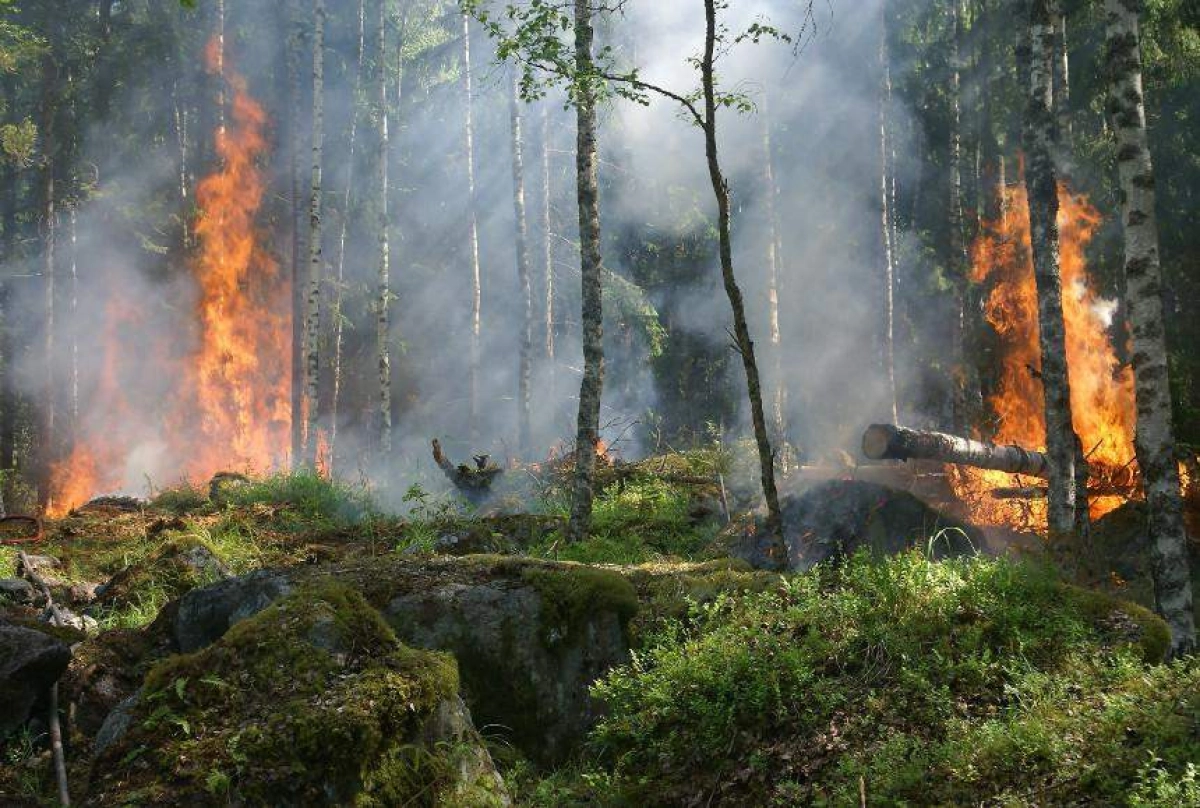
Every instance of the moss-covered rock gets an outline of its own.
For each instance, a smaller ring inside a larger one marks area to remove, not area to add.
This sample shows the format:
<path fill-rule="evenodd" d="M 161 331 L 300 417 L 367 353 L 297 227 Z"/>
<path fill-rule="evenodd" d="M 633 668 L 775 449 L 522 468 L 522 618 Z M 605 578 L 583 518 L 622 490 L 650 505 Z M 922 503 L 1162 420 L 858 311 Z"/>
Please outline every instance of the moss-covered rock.
<path fill-rule="evenodd" d="M 190 590 L 229 576 L 229 569 L 212 547 L 195 537 L 183 536 L 166 542 L 146 560 L 127 567 L 113 576 L 96 596 L 93 610 L 117 610 L 152 599 L 159 604 L 178 597 Z"/>
<path fill-rule="evenodd" d="M 504 805 L 508 799 L 458 697 L 458 672 L 449 655 L 411 649 L 401 644 L 383 619 L 352 588 L 328 582 L 306 586 L 238 624 L 214 644 L 195 653 L 167 658 L 149 671 L 130 717 L 129 729 L 94 761 L 88 804 L 287 805 Z"/>

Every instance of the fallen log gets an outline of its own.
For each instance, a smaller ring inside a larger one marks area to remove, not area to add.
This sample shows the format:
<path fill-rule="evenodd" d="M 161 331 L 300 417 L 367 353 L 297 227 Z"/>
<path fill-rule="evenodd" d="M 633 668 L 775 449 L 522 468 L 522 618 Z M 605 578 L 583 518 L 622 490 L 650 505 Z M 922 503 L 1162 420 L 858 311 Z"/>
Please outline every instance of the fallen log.
<path fill-rule="evenodd" d="M 870 459 L 894 459 L 898 460 L 927 459 L 1043 478 L 1048 477 L 1049 461 L 1045 454 L 1013 445 L 997 445 L 932 431 L 913 430 L 889 424 L 871 424 L 863 434 L 862 452 Z"/>

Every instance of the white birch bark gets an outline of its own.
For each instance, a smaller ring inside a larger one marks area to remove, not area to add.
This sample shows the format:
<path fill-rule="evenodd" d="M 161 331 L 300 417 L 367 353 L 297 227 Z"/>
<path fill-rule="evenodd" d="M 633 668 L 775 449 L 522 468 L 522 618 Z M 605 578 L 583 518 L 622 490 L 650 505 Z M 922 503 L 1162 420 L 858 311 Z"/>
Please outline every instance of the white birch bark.
<path fill-rule="evenodd" d="M 306 293 L 304 389 L 306 422 L 303 439 L 305 462 L 315 467 L 317 453 L 319 413 L 318 399 L 320 358 L 320 292 L 322 273 L 322 218 L 324 111 L 324 48 L 325 10 L 324 0 L 314 0 L 312 139 L 312 158 L 309 206 L 308 272 Z"/>
<path fill-rule="evenodd" d="M 474 164 L 473 77 L 470 44 L 470 17 L 465 11 L 462 15 L 463 58 L 465 105 L 465 140 L 468 193 L 469 241 L 468 248 L 471 267 L 472 299 L 470 356 L 469 361 L 469 429 L 472 441 L 477 441 L 479 430 L 479 384 L 481 353 L 481 314 L 482 302 L 478 228 L 478 212 Z"/>
<path fill-rule="evenodd" d="M 1196 649 L 1196 635 L 1179 472 L 1176 457 L 1162 297 L 1162 285 L 1155 206 L 1155 181 L 1147 137 L 1141 69 L 1138 17 L 1142 4 L 1139 0 L 1106 0 L 1109 72 L 1111 82 L 1109 108 L 1118 145 L 1117 157 L 1121 194 L 1121 218 L 1124 229 L 1126 297 L 1133 340 L 1133 360 L 1137 405 L 1136 450 L 1149 512 L 1149 528 L 1156 607 L 1171 628 L 1171 654 L 1178 657 Z"/>
<path fill-rule="evenodd" d="M 377 161 L 378 208 L 379 212 L 378 231 L 379 246 L 376 309 L 376 347 L 378 376 L 377 397 L 380 434 L 380 451 L 385 456 L 391 451 L 392 439 L 390 336 L 390 308 L 391 304 L 389 216 L 388 211 L 389 183 L 389 150 L 390 146 L 386 72 L 386 3 L 380 0 L 379 7 L 378 45 L 376 87 L 378 107 L 377 112 L 379 129 Z"/>
<path fill-rule="evenodd" d="M 518 447 L 522 457 L 529 458 L 532 450 L 530 421 L 533 326 L 533 298 L 531 280 L 531 263 L 528 239 L 528 225 L 526 212 L 522 122 L 518 75 L 514 69 L 510 87 L 510 113 L 514 216 L 515 226 L 517 277 L 522 306 L 522 320 L 518 356 L 518 389 L 517 393 Z"/>

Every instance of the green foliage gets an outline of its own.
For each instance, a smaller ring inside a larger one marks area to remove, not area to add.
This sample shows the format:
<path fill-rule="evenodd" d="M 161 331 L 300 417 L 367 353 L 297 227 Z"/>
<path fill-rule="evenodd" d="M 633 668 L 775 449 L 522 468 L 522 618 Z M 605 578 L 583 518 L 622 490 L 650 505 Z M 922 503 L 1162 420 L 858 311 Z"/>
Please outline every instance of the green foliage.
<path fill-rule="evenodd" d="M 709 604 L 694 607 L 686 620 L 667 621 L 629 665 L 609 673 L 593 690 L 610 708 L 591 738 L 594 749 L 630 800 L 663 803 L 703 798 L 722 789 L 735 801 L 847 804 L 856 801 L 861 776 L 879 804 L 964 804 L 998 797 L 1003 804 L 1023 804 L 1033 793 L 1070 795 L 1081 785 L 1100 803 L 1120 803 L 1137 789 L 1187 788 L 1183 765 L 1200 751 L 1195 732 L 1200 725 L 1200 669 L 1193 663 L 1145 668 L 1140 640 L 1110 625 L 1137 607 L 1107 598 L 1104 609 L 1073 594 L 1044 569 L 996 559 L 929 563 L 916 551 L 878 564 L 858 555 L 838 571 L 819 570 L 789 579 L 785 590 L 739 597 L 720 595 Z M 1167 786 L 1141 768 L 1150 752 L 1163 761 Z"/>
<path fill-rule="evenodd" d="M 531 555 L 588 563 L 633 564 L 670 558 L 687 559 L 696 558 L 711 543 L 720 527 L 716 520 L 693 517 L 695 490 L 690 486 L 671 483 L 650 472 L 639 473 L 627 479 L 606 485 L 594 502 L 592 530 L 587 541 L 571 544 L 561 542 L 561 534 L 552 535 L 529 549 Z"/>
<path fill-rule="evenodd" d="M 17 123 L 7 123 L 0 126 L 0 147 L 5 157 L 22 167 L 27 166 L 32 162 L 36 147 L 37 129 L 31 119 L 27 118 Z"/>
<path fill-rule="evenodd" d="M 305 530 L 347 526 L 374 516 L 377 510 L 369 494 L 364 488 L 329 479 L 310 469 L 303 469 L 291 472 L 281 472 L 244 484 L 229 487 L 223 495 L 223 502 L 236 507 L 248 507 L 256 505 L 276 506 L 282 509 L 276 521 L 281 527 L 297 530 Z"/>
<path fill-rule="evenodd" d="M 152 508 L 163 510 L 180 515 L 200 510 L 209 504 L 208 491 L 201 485 L 187 479 L 178 484 L 155 493 L 150 502 Z"/>

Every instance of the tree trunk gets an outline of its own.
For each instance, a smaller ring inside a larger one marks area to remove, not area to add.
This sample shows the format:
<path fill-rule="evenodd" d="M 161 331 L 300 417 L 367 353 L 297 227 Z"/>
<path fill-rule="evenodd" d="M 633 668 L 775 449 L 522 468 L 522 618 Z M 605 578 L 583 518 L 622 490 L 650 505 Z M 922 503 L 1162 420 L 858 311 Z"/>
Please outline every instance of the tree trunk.
<path fill-rule="evenodd" d="M 217 0 L 216 68 L 215 73 L 215 79 L 217 83 L 217 98 L 218 130 L 223 134 L 226 128 L 226 108 L 227 104 L 226 91 L 226 76 L 224 68 L 225 56 L 226 21 L 226 0 Z"/>
<path fill-rule="evenodd" d="M 883 359 L 885 379 L 892 422 L 899 422 L 895 370 L 895 319 L 894 315 L 895 265 L 892 220 L 889 148 L 888 108 L 892 92 L 888 39 L 887 10 L 885 5 L 882 10 L 879 57 L 882 74 L 879 103 L 881 232 L 883 245 L 884 269 L 884 310 Z"/>
<path fill-rule="evenodd" d="M 575 0 L 574 16 L 575 69 L 579 84 L 576 100 L 577 134 L 576 168 L 580 239 L 582 304 L 581 311 L 582 341 L 584 364 L 580 390 L 575 453 L 574 490 L 571 514 L 567 529 L 567 541 L 585 540 L 590 530 L 593 499 L 593 479 L 599 435 L 599 418 L 604 372 L 602 297 L 602 270 L 598 176 L 596 94 L 593 75 L 592 46 L 594 37 L 590 0 Z"/>
<path fill-rule="evenodd" d="M 753 426 L 759 456 L 762 487 L 768 511 L 765 527 L 769 543 L 768 556 L 772 565 L 782 569 L 787 563 L 787 550 L 783 539 L 782 518 L 774 473 L 774 459 L 766 424 L 754 347 L 749 331 L 742 294 L 735 277 L 732 259 L 729 189 L 720 167 L 717 148 L 716 95 L 714 69 L 717 30 L 716 7 L 719 0 L 704 0 L 706 17 L 705 51 L 700 63 L 704 98 L 704 130 L 708 168 L 718 208 L 719 253 L 724 286 L 732 309 L 736 342 L 746 374 Z"/>
<path fill-rule="evenodd" d="M 68 432 L 72 439 L 78 434 L 79 412 L 79 356 L 77 333 L 78 329 L 74 326 L 78 321 L 78 253 L 77 218 L 75 203 L 71 203 L 68 213 L 69 273 L 69 313 L 72 326 L 69 339 L 70 361 L 70 420 L 68 426 Z"/>
<path fill-rule="evenodd" d="M 764 94 L 760 118 L 763 155 L 763 192 L 765 197 L 768 230 L 767 249 L 768 292 L 768 320 L 771 358 L 775 389 L 772 404 L 772 420 L 776 437 L 783 449 L 780 459 L 780 472 L 785 475 L 789 472 L 790 458 L 786 413 L 787 401 L 787 386 L 783 375 L 782 356 L 782 343 L 779 306 L 781 253 L 781 238 L 776 200 L 778 189 L 774 174 L 771 126 L 766 94 Z"/>
<path fill-rule="evenodd" d="M 1029 97 L 1024 123 L 1024 142 L 1027 161 L 1025 180 L 1028 195 L 1033 260 L 1038 299 L 1039 337 L 1048 454 L 1050 461 L 1048 523 L 1052 547 L 1059 547 L 1075 530 L 1077 508 L 1086 508 L 1086 493 L 1077 491 L 1075 473 L 1076 438 L 1071 415 L 1069 374 L 1066 358 L 1059 248 L 1057 177 L 1053 156 L 1055 148 L 1055 124 L 1052 111 L 1051 70 L 1053 35 L 1047 0 L 1032 0 L 1030 4 L 1029 29 L 1031 51 Z"/>
<path fill-rule="evenodd" d="M 43 508 L 48 505 L 51 469 L 57 454 L 58 441 L 56 415 L 57 408 L 56 339 L 55 305 L 56 299 L 55 279 L 57 238 L 56 179 L 56 141 L 55 120 L 57 112 L 58 70 L 53 54 L 48 53 L 43 59 L 42 118 L 41 132 L 43 156 L 42 177 L 42 196 L 43 260 L 42 265 L 45 307 L 43 328 L 44 394 L 42 426 L 39 436 L 39 503 Z"/>
<path fill-rule="evenodd" d="M 348 162 L 346 186 L 343 196 L 336 267 L 336 280 L 333 297 L 331 317 L 334 330 L 334 342 L 332 359 L 332 384 L 331 389 L 329 438 L 330 462 L 336 466 L 338 420 L 342 378 L 342 353 L 344 337 L 344 326 L 341 313 L 344 293 L 346 241 L 355 174 L 355 161 L 359 118 L 358 101 L 361 90 L 365 43 L 365 0 L 357 0 L 357 31 L 355 71 L 353 89 L 353 105 L 348 143 Z"/>
<path fill-rule="evenodd" d="M 466 102 L 465 119 L 465 139 L 468 192 L 469 240 L 468 248 L 471 265 L 472 291 L 471 334 L 469 365 L 469 432 L 473 442 L 478 440 L 479 428 L 479 384 L 481 353 L 481 307 L 482 303 L 481 278 L 478 233 L 478 210 L 476 194 L 474 159 L 473 88 L 473 80 L 470 45 L 470 15 L 463 11 L 462 22 L 464 73 L 464 89 Z"/>
<path fill-rule="evenodd" d="M 385 457 L 390 453 L 392 445 L 391 365 L 390 358 L 390 313 L 391 299 L 390 276 L 390 251 L 388 203 L 389 191 L 389 153 L 390 145 L 386 72 L 386 0 L 380 0 L 377 46 L 376 85 L 379 133 L 376 165 L 378 194 L 377 205 L 379 213 L 378 228 L 379 247 L 376 304 L 376 324 L 377 388 L 381 454 Z"/>
<path fill-rule="evenodd" d="M 1052 0 L 1051 9 L 1051 23 L 1054 29 L 1053 74 L 1053 100 L 1060 140 L 1064 142 L 1069 142 L 1071 131 L 1069 76 L 1069 51 L 1067 41 L 1067 18 L 1063 8 L 1063 0 Z"/>
<path fill-rule="evenodd" d="M 291 461 L 294 467 L 303 463 L 303 378 L 304 318 L 300 262 L 302 250 L 301 245 L 300 134 L 299 114 L 301 95 L 299 31 L 295 8 L 289 3 L 288 25 L 292 28 L 287 39 L 287 69 L 289 81 L 288 128 L 287 138 L 290 194 L 291 255 L 290 260 L 291 316 L 292 323 L 290 369 Z"/>
<path fill-rule="evenodd" d="M 528 226 L 526 214 L 522 125 L 519 94 L 519 76 L 514 69 L 511 82 L 510 105 L 511 138 L 517 274 L 523 308 L 519 350 L 518 375 L 518 445 L 521 458 L 529 458 L 532 449 L 530 416 L 533 326 L 533 301 L 531 279 L 531 264 L 528 240 Z"/>
<path fill-rule="evenodd" d="M 997 445 L 937 432 L 908 429 L 889 424 L 871 424 L 863 434 L 862 449 L 865 456 L 871 459 L 889 459 L 900 460 L 921 459 L 932 460 L 1037 477 L 1047 477 L 1049 462 L 1045 453 L 1025 449 L 1015 445 Z"/>
<path fill-rule="evenodd" d="M 554 275 L 552 223 L 551 171 L 550 159 L 551 135 L 548 102 L 542 106 L 541 133 L 541 154 L 542 216 L 541 227 L 542 231 L 544 303 L 544 340 L 545 356 L 548 362 L 549 384 L 549 397 L 552 402 L 556 400 L 556 382 L 554 318 L 555 314 L 554 297 Z"/>
<path fill-rule="evenodd" d="M 1106 0 L 1109 75 L 1111 83 L 1109 109 L 1118 143 L 1117 155 L 1121 193 L 1121 216 L 1124 229 L 1126 297 L 1132 333 L 1137 406 L 1136 451 L 1148 505 L 1153 577 L 1157 609 L 1171 628 L 1171 654 L 1179 657 L 1196 649 L 1196 637 L 1180 481 L 1176 457 L 1162 297 L 1162 285 L 1155 206 L 1155 180 L 1148 146 L 1142 83 L 1138 17 L 1141 4 L 1122 0 Z"/>
<path fill-rule="evenodd" d="M 961 93 L 963 22 L 964 11 L 961 0 L 952 0 L 950 7 L 953 25 L 951 63 L 950 100 L 951 110 L 950 133 L 950 196 L 949 200 L 950 258 L 951 273 L 955 289 L 955 306 L 951 337 L 953 361 L 955 365 L 954 392 L 954 418 L 956 431 L 967 432 L 972 424 L 971 406 L 976 396 L 972 394 L 970 380 L 973 375 L 970 371 L 966 348 L 967 316 L 967 302 L 969 298 L 969 259 L 967 252 L 963 198 L 963 169 Z"/>
<path fill-rule="evenodd" d="M 326 14 L 324 0 L 314 0 L 313 12 L 314 16 L 313 45 L 312 161 L 309 203 L 308 266 L 305 313 L 304 373 L 304 411 L 306 418 L 302 439 L 305 463 L 315 468 L 318 450 L 320 342 L 320 301 L 322 270 L 322 222 L 324 107 L 324 34 Z"/>

